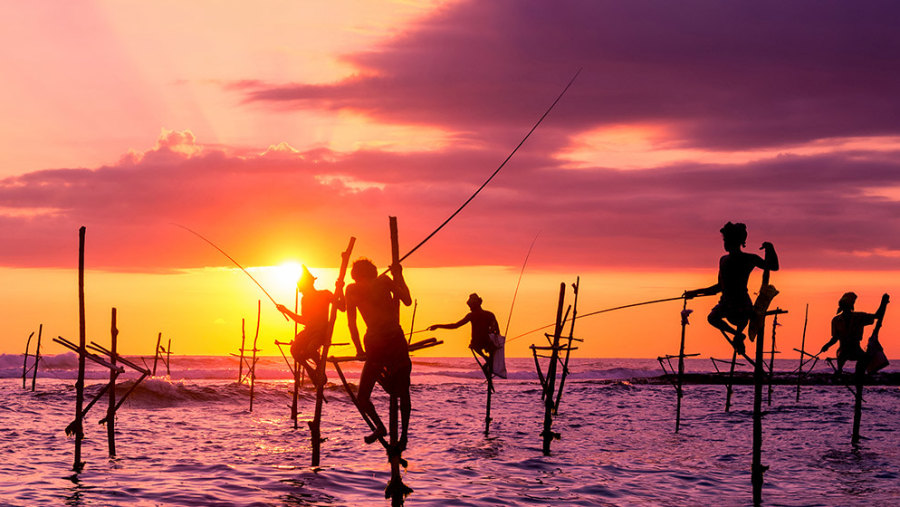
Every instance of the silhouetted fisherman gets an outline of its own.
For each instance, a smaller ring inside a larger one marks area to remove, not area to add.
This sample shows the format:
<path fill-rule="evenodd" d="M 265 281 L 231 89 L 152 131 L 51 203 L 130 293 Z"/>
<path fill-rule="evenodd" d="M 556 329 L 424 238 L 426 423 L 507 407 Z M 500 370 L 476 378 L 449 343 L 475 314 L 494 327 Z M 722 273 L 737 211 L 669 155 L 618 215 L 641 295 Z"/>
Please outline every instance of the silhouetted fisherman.
<path fill-rule="evenodd" d="M 280 304 L 275 306 L 278 310 L 304 327 L 295 337 L 291 345 L 291 354 L 296 361 L 303 366 L 312 382 L 317 386 L 325 381 L 324 376 L 324 368 L 318 369 L 318 363 L 322 360 L 320 350 L 325 344 L 328 338 L 329 326 L 329 313 L 330 305 L 334 304 L 340 310 L 344 310 L 344 303 L 342 291 L 343 281 L 339 280 L 336 285 L 337 296 L 328 290 L 316 290 L 315 285 L 315 278 L 304 265 L 303 272 L 297 284 L 298 290 L 302 296 L 300 304 L 301 314 L 297 314 Z M 318 376 L 317 370 L 321 372 Z"/>
<path fill-rule="evenodd" d="M 404 332 L 399 322 L 399 301 L 408 307 L 412 302 L 409 290 L 402 275 L 402 268 L 398 263 L 390 267 L 391 277 L 386 274 L 379 276 L 375 265 L 369 259 L 359 259 L 352 265 L 351 276 L 355 282 L 346 287 L 347 316 L 350 334 L 357 351 L 357 355 L 365 361 L 360 377 L 357 398 L 361 410 L 367 414 L 375 426 L 375 431 L 365 438 L 366 443 L 371 443 L 386 435 L 387 431 L 369 398 L 377 380 L 390 395 L 398 397 L 401 416 L 401 434 L 397 442 L 397 448 L 388 451 L 397 455 L 406 448 L 411 405 L 409 392 L 411 367 L 408 346 Z M 366 325 L 363 349 L 357 325 L 357 309 Z"/>
<path fill-rule="evenodd" d="M 753 316 L 753 303 L 748 293 L 747 286 L 750 274 L 755 267 L 776 271 L 780 268 L 777 255 L 772 244 L 768 242 L 762 243 L 761 250 L 765 250 L 765 259 L 753 254 L 744 252 L 740 249 L 746 245 L 747 233 L 746 224 L 728 222 L 720 230 L 723 238 L 724 248 L 728 253 L 720 258 L 717 283 L 709 287 L 684 292 L 686 298 L 721 293 L 720 300 L 708 315 L 708 323 L 725 333 L 732 335 L 731 344 L 740 355 L 745 353 L 744 340 L 745 336 L 743 331 Z"/>
<path fill-rule="evenodd" d="M 863 337 L 864 327 L 872 324 L 883 317 L 889 299 L 887 293 L 883 297 L 880 305 L 875 314 L 854 311 L 857 295 L 851 291 L 843 294 L 838 303 L 837 315 L 831 321 L 832 335 L 831 339 L 821 348 L 820 353 L 824 352 L 834 344 L 839 343 L 837 354 L 837 364 L 836 375 L 842 374 L 844 364 L 848 361 L 856 361 L 856 373 L 864 372 L 869 358 L 861 347 L 860 343 Z"/>
<path fill-rule="evenodd" d="M 429 332 L 438 329 L 456 329 L 468 323 L 471 324 L 471 340 L 468 347 L 481 356 L 489 365 L 492 360 L 492 355 L 497 346 L 491 341 L 491 335 L 499 335 L 499 325 L 495 316 L 492 312 L 482 309 L 483 300 L 475 293 L 470 294 L 466 303 L 470 307 L 470 312 L 457 322 L 449 324 L 436 324 L 428 327 Z"/>

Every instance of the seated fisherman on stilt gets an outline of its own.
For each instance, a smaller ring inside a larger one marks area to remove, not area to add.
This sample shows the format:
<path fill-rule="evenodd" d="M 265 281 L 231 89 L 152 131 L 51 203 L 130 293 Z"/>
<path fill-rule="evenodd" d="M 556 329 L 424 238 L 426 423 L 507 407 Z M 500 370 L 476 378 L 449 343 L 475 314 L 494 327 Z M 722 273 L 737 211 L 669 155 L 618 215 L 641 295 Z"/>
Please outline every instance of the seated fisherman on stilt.
<path fill-rule="evenodd" d="M 485 360 L 486 369 L 492 360 L 492 355 L 497 348 L 491 339 L 491 335 L 499 335 L 499 325 L 493 313 L 482 308 L 482 299 L 475 293 L 471 293 L 466 303 L 470 307 L 470 312 L 457 322 L 449 324 L 436 324 L 428 327 L 429 331 L 440 329 L 456 329 L 467 323 L 471 323 L 471 340 L 468 347 Z"/>
<path fill-rule="evenodd" d="M 831 321 L 832 338 L 821 348 L 820 353 L 824 352 L 834 344 L 838 343 L 836 376 L 842 374 L 844 364 L 848 361 L 856 361 L 855 371 L 859 373 L 865 370 L 868 359 L 860 344 L 863 337 L 864 327 L 872 324 L 883 317 L 888 300 L 887 294 L 883 296 L 881 304 L 875 314 L 854 311 L 855 302 L 858 296 L 854 292 L 847 292 L 839 299 L 837 315 Z"/>
<path fill-rule="evenodd" d="M 278 310 L 296 322 L 304 327 L 295 337 L 291 345 L 291 354 L 298 363 L 303 366 L 312 382 L 317 386 L 325 382 L 324 368 L 318 368 L 318 363 L 322 360 L 320 350 L 325 344 L 328 338 L 329 326 L 329 313 L 330 305 L 334 304 L 340 310 L 344 310 L 344 304 L 342 290 L 343 281 L 337 281 L 337 295 L 327 290 L 316 290 L 315 285 L 315 278 L 304 265 L 303 272 L 297 284 L 298 289 L 302 297 L 300 302 L 301 314 L 297 314 L 280 304 L 276 306 Z"/>
<path fill-rule="evenodd" d="M 719 259 L 718 283 L 709 287 L 684 292 L 686 298 L 721 293 L 720 300 L 708 316 L 708 322 L 726 335 L 726 340 L 731 335 L 730 341 L 736 352 L 745 354 L 744 329 L 753 317 L 753 303 L 748 293 L 747 286 L 750 274 L 755 267 L 776 272 L 779 268 L 777 255 L 772 244 L 768 242 L 762 243 L 761 250 L 765 250 L 765 259 L 753 254 L 744 252 L 740 249 L 746 245 L 747 233 L 745 224 L 728 222 L 721 229 L 724 247 L 728 253 Z"/>
<path fill-rule="evenodd" d="M 411 367 L 408 346 L 404 332 L 399 323 L 399 301 L 408 307 L 412 302 L 409 290 L 402 275 L 402 268 L 398 263 L 390 267 L 391 276 L 386 275 L 379 276 L 375 265 L 369 259 L 358 259 L 351 267 L 351 277 L 355 281 L 346 287 L 347 314 L 349 330 L 359 358 L 366 360 L 360 376 L 357 398 L 361 410 L 368 416 L 375 426 L 375 431 L 365 438 L 366 443 L 371 443 L 386 435 L 387 431 L 371 400 L 371 394 L 376 382 L 380 383 L 390 395 L 398 397 L 401 416 L 401 433 L 396 448 L 388 452 L 398 453 L 406 448 L 411 405 L 409 392 Z M 357 309 L 365 324 L 364 347 L 361 342 L 357 325 Z"/>

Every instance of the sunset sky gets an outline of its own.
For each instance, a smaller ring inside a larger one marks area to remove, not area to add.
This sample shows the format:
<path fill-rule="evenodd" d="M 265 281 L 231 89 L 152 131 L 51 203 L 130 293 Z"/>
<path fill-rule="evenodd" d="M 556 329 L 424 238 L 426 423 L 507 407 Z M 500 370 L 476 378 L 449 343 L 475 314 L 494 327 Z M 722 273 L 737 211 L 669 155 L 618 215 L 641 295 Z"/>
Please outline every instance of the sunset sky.
<path fill-rule="evenodd" d="M 172 340 L 175 354 L 224 354 L 239 347 L 243 317 L 252 336 L 258 299 L 262 299 L 262 354 L 278 354 L 271 341 L 291 339 L 292 330 L 252 281 L 210 246 L 173 223 L 196 229 L 242 263 L 278 301 L 292 307 L 299 264 L 307 264 L 323 288 L 333 288 L 340 256 L 350 236 L 358 238 L 353 257 L 367 256 L 383 269 L 391 259 L 387 216 L 398 216 L 401 254 L 407 252 L 460 206 L 505 159 L 579 68 L 582 73 L 546 120 L 482 193 L 443 230 L 403 263 L 416 305 L 415 329 L 462 318 L 468 293 L 477 291 L 505 329 L 520 269 L 535 237 L 509 327 L 510 338 L 553 321 L 559 284 L 581 278 L 579 313 L 661 298 L 714 283 L 722 244 L 719 229 L 726 221 L 745 222 L 749 230 L 747 252 L 770 240 L 780 254 L 782 269 L 771 277 L 780 294 L 772 304 L 790 312 L 780 317 L 777 338 L 782 357 L 796 358 L 808 303 L 807 349 L 823 345 L 841 293 L 858 293 L 857 310 L 873 312 L 884 292 L 900 299 L 900 29 L 900 6 L 896 2 L 778 1 L 398 1 L 339 0 L 328 2 L 117 1 L 0 3 L 0 234 L 1 353 L 22 353 L 27 335 L 44 324 L 45 353 L 63 353 L 49 338 L 77 338 L 78 227 L 87 227 L 86 276 L 89 339 L 108 344 L 110 307 L 117 307 L 122 352 L 151 355 L 157 332 Z M 654 357 L 678 352 L 680 301 L 618 311 L 577 322 L 582 357 Z M 730 349 L 704 319 L 716 298 L 694 300 L 686 352 L 725 357 Z M 433 333 L 447 343 L 422 355 L 467 356 L 468 329 Z M 889 357 L 900 358 L 899 318 L 891 305 L 880 336 Z M 537 333 L 510 341 L 508 355 L 521 356 L 544 338 Z M 337 322 L 336 341 L 347 338 L 344 317 Z M 407 331 L 413 314 L 410 307 L 401 314 Z M 759 287 L 758 272 L 750 280 L 751 293 Z"/>

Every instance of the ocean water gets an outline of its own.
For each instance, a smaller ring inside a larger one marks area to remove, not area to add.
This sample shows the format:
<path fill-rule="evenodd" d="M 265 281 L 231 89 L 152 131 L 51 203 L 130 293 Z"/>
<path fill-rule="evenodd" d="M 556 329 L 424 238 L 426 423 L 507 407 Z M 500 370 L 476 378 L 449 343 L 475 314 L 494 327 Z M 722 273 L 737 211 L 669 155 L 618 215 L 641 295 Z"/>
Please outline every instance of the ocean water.
<path fill-rule="evenodd" d="M 0 505 L 130 505 L 390 505 L 382 493 L 391 473 L 383 449 L 362 442 L 367 428 L 339 385 L 329 385 L 323 419 L 322 466 L 311 469 L 309 431 L 304 422 L 312 418 L 314 395 L 308 386 L 301 394 L 299 429 L 290 420 L 290 384 L 283 358 L 262 358 L 252 413 L 249 409 L 249 386 L 236 383 L 237 361 L 228 357 L 175 357 L 170 376 L 145 380 L 124 405 L 116 419 L 117 458 L 108 458 L 105 427 L 96 423 L 106 413 L 105 398 L 87 415 L 82 459 L 87 462 L 81 474 L 72 473 L 74 443 L 63 431 L 74 413 L 74 355 L 49 356 L 34 393 L 21 387 L 21 355 L 0 357 Z M 724 412 L 724 386 L 685 385 L 680 432 L 674 433 L 675 395 L 672 385 L 642 382 L 662 373 L 655 359 L 574 359 L 553 429 L 561 434 L 548 457 L 541 454 L 543 406 L 532 360 L 510 359 L 510 379 L 496 381 L 490 436 L 483 435 L 485 384 L 471 358 L 414 359 L 412 396 L 413 410 L 404 482 L 414 489 L 405 505 L 752 505 L 750 478 L 752 410 L 752 386 L 736 386 L 731 412 Z M 762 495 L 765 505 L 896 505 L 900 499 L 900 387 L 876 386 L 866 388 L 861 445 L 850 445 L 853 397 L 843 385 L 805 386 L 797 403 L 795 386 L 776 386 L 763 423 L 763 464 L 769 466 Z M 101 370 L 91 370 L 88 391 L 96 394 L 104 380 Z M 710 361 L 688 360 L 688 372 L 710 371 Z M 374 397 L 377 408 L 387 411 L 384 393 Z M 358 378 L 358 365 L 347 364 L 351 382 Z"/>

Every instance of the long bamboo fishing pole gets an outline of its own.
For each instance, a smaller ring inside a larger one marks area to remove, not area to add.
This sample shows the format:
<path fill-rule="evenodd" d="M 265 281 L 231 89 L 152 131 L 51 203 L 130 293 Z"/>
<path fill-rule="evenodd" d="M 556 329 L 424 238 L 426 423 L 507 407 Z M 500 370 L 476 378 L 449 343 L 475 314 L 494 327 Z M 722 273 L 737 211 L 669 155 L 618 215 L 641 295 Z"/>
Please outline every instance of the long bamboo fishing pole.
<path fill-rule="evenodd" d="M 199 233 L 183 225 L 175 223 L 172 224 L 185 230 L 195 235 L 206 242 L 217 250 L 236 265 L 242 272 L 250 278 L 269 299 L 276 307 L 278 304 L 265 288 L 236 260 L 210 240 Z M 286 314 L 282 314 L 286 320 L 289 320 Z"/>
<path fill-rule="evenodd" d="M 422 246 L 453 219 L 457 215 L 482 191 L 507 163 L 531 135 L 548 115 L 575 81 L 582 69 L 579 69 L 549 107 L 537 121 L 524 137 L 499 166 L 469 198 L 441 224 L 432 232 L 408 252 L 398 259 L 398 263 L 403 261 Z"/>

